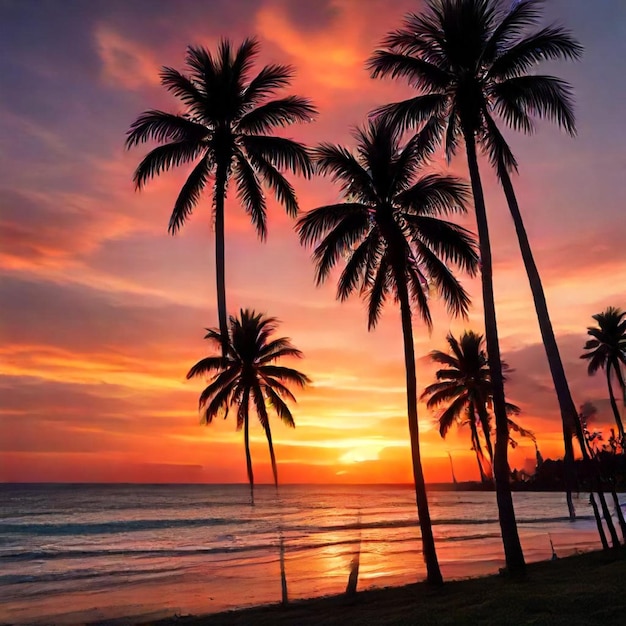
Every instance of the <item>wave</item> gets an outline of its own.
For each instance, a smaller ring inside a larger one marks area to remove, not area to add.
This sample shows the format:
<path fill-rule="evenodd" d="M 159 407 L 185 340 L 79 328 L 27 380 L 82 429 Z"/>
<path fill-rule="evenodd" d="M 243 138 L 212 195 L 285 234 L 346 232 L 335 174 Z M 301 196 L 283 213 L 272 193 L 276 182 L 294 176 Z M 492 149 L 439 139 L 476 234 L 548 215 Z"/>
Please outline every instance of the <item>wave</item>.
<path fill-rule="evenodd" d="M 181 519 L 168 519 L 121 520 L 115 521 L 86 523 L 88 522 L 10 524 L 0 523 L 0 533 L 6 535 L 65 536 L 75 536 L 130 533 L 154 530 L 213 527 L 230 525 L 237 528 L 242 525 L 259 524 L 259 521 L 251 519 L 203 518 Z M 315 526 L 309 525 L 294 525 L 286 524 L 282 526 L 284 532 L 320 533 L 332 531 L 358 531 L 372 529 L 388 529 L 418 527 L 418 519 L 404 519 L 332 524 Z M 433 526 L 468 526 L 498 524 L 498 519 L 477 519 L 450 518 L 432 520 Z M 525 525 L 559 523 L 570 521 L 567 516 L 520 519 L 516 522 Z M 256 529 L 251 529 L 250 534 L 262 534 L 278 528 L 278 524 L 269 525 L 265 519 L 265 524 Z M 593 516 L 580 516 L 576 519 L 583 521 L 593 520 Z"/>

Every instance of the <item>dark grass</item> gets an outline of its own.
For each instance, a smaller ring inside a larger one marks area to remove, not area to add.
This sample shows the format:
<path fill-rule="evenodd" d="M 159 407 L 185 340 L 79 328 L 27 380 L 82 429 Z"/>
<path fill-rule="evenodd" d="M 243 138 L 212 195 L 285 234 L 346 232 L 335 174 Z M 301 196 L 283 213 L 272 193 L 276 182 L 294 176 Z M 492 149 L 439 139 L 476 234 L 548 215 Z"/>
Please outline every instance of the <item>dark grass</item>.
<path fill-rule="evenodd" d="M 501 575 L 450 582 L 439 588 L 432 588 L 422 583 L 405 586 L 360 592 L 351 597 L 337 596 L 292 602 L 288 607 L 274 605 L 197 617 L 179 617 L 152 623 L 162 626 L 242 625 L 280 626 L 289 625 L 308 626 L 343 625 L 457 624 L 488 625 L 561 625 L 565 626 L 626 624 L 626 551 L 594 552 L 548 562 L 528 565 L 526 577 L 517 580 Z"/>

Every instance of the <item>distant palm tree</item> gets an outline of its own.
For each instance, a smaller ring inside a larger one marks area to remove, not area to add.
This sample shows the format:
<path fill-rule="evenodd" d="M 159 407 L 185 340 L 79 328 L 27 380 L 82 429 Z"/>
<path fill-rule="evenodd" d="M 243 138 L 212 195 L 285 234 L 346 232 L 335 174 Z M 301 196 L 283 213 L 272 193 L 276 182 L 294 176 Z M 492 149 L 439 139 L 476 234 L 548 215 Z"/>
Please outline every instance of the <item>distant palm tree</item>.
<path fill-rule="evenodd" d="M 374 76 L 403 77 L 423 93 L 415 98 L 382 107 L 378 111 L 406 128 L 414 127 L 428 120 L 432 133 L 445 138 L 446 153 L 450 159 L 456 151 L 461 136 L 464 140 L 475 205 L 480 246 L 485 326 L 490 368 L 493 382 L 497 436 L 495 469 L 500 520 L 507 563 L 510 570 L 523 571 L 524 563 L 508 481 L 507 443 L 508 434 L 492 281 L 492 262 L 484 198 L 477 157 L 477 143 L 488 154 L 502 181 L 513 218 L 532 290 L 541 331 L 561 410 L 568 472 L 571 481 L 574 459 L 570 432 L 578 421 L 549 318 L 543 290 L 532 255 L 508 172 L 516 167 L 516 162 L 492 117 L 495 112 L 511 127 L 529 132 L 533 129 L 531 116 L 553 119 L 571 133 L 575 132 L 569 87 L 558 78 L 530 74 L 529 70 L 544 59 L 578 58 L 583 50 L 564 29 L 552 26 L 524 38 L 525 29 L 536 24 L 540 14 L 539 3 L 529 0 L 512 3 L 499 0 L 430 0 L 423 15 L 409 14 L 402 28 L 390 33 L 384 41 L 386 49 L 377 51 L 368 62 Z M 577 432 L 581 449 L 586 456 L 581 432 Z M 571 516 L 574 507 L 568 495 Z"/>
<path fill-rule="evenodd" d="M 609 307 L 603 312 L 592 316 L 597 323 L 597 327 L 588 327 L 587 332 L 592 338 L 586 342 L 584 349 L 588 351 L 579 358 L 589 360 L 588 369 L 589 376 L 595 374 L 598 369 L 605 369 L 610 400 L 619 434 L 620 441 L 624 442 L 624 428 L 613 390 L 611 379 L 611 375 L 613 371 L 622 391 L 623 402 L 626 407 L 626 386 L 621 369 L 622 365 L 626 365 L 626 312 L 614 307 Z"/>
<path fill-rule="evenodd" d="M 404 146 L 400 146 L 398 129 L 377 121 L 355 132 L 357 143 L 356 154 L 341 146 L 322 144 L 314 153 L 321 174 L 328 174 L 340 185 L 345 202 L 316 208 L 300 218 L 297 224 L 302 244 L 316 246 L 314 253 L 317 283 L 324 282 L 339 261 L 345 259 L 346 264 L 339 278 L 337 296 L 342 301 L 357 289 L 368 301 L 368 329 L 376 326 L 386 299 L 390 296 L 399 302 L 403 330 L 407 393 L 407 406 L 417 506 L 427 572 L 427 581 L 436 585 L 442 581 L 436 553 L 420 456 L 417 408 L 417 389 L 413 337 L 411 300 L 415 303 L 416 311 L 430 329 L 432 322 L 427 295 L 431 287 L 441 295 L 449 310 L 455 315 L 466 314 L 470 299 L 444 261 L 451 262 L 473 274 L 477 268 L 477 258 L 471 233 L 459 226 L 441 218 L 445 213 L 465 211 L 466 189 L 457 178 L 432 174 L 415 178 L 424 161 L 424 146 L 418 136 Z"/>
<path fill-rule="evenodd" d="M 294 189 L 279 170 L 286 169 L 308 177 L 312 172 L 309 155 L 304 145 L 283 137 L 269 136 L 275 128 L 301 121 L 310 121 L 316 112 L 309 100 L 294 95 L 267 101 L 278 89 L 288 86 L 293 73 L 291 67 L 283 65 L 267 65 L 252 79 L 249 74 L 259 53 L 259 43 L 254 39 L 246 39 L 235 51 L 228 39 L 221 42 L 215 55 L 203 47 L 189 46 L 186 58 L 188 75 L 166 66 L 161 71 L 161 84 L 184 104 L 184 114 L 172 114 L 157 110 L 144 111 L 131 126 L 126 141 L 127 148 L 152 140 L 161 144 L 146 155 L 134 173 L 135 188 L 140 189 L 152 178 L 171 168 L 192 162 L 196 163 L 178 195 L 169 223 L 169 232 L 175 234 L 184 224 L 198 202 L 207 184 L 211 183 L 216 237 L 216 266 L 218 311 L 220 332 L 225 341 L 228 335 L 225 279 L 224 207 L 229 181 L 234 177 L 238 197 L 262 241 L 267 237 L 266 202 L 261 183 L 270 188 L 290 216 L 297 216 L 298 204 Z"/>
<path fill-rule="evenodd" d="M 493 448 L 491 440 L 491 426 L 488 408 L 492 402 L 493 394 L 488 365 L 487 356 L 483 348 L 483 336 L 472 331 L 465 331 L 458 340 L 450 334 L 446 338 L 450 348 L 449 353 L 435 350 L 430 353 L 431 360 L 447 367 L 436 372 L 437 383 L 429 385 L 421 395 L 421 399 L 427 399 L 427 408 L 432 409 L 446 404 L 438 419 L 440 434 L 445 437 L 453 423 L 463 423 L 465 418 L 470 427 L 472 446 L 476 454 L 482 481 L 490 480 L 483 468 L 484 456 L 479 434 L 479 426 L 482 431 L 490 462 L 493 466 Z M 535 442 L 534 434 L 516 424 L 509 416 L 509 427 L 524 436 L 528 436 Z M 520 413 L 519 406 L 506 402 L 507 415 L 516 415 Z M 508 368 L 504 362 L 502 367 L 506 372 Z"/>
<path fill-rule="evenodd" d="M 209 356 L 196 363 L 187 374 L 188 379 L 197 376 L 210 376 L 209 384 L 200 395 L 199 404 L 204 423 L 210 425 L 215 417 L 222 414 L 227 418 L 230 406 L 237 409 L 237 430 L 244 428 L 244 442 L 252 502 L 254 502 L 254 481 L 249 442 L 249 418 L 252 405 L 267 437 L 275 485 L 278 486 L 278 475 L 269 419 L 268 408 L 272 409 L 287 426 L 295 427 L 293 416 L 285 400 L 296 400 L 287 385 L 292 384 L 302 388 L 310 381 L 306 375 L 294 369 L 274 364 L 281 357 L 301 357 L 302 353 L 292 345 L 288 338 L 271 338 L 277 327 L 277 320 L 247 309 L 240 311 L 239 319 L 230 315 L 230 331 L 225 340 L 218 329 L 209 329 L 205 338 L 220 345 L 227 345 L 226 356 Z"/>

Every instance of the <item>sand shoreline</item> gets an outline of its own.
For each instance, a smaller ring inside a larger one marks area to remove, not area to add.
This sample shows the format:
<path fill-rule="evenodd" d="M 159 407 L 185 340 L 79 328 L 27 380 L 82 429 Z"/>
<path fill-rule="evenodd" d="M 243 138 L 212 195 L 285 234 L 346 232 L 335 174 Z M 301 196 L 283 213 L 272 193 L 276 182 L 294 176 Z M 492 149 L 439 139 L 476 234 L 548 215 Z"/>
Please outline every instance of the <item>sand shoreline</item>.
<path fill-rule="evenodd" d="M 626 551 L 590 552 L 560 559 L 529 564 L 525 579 L 515 581 L 501 574 L 451 581 L 436 589 L 421 583 L 361 591 L 353 596 L 340 595 L 294 601 L 285 607 L 275 604 L 198 616 L 179 616 L 142 622 L 156 626 L 245 625 L 279 625 L 384 624 L 456 624 L 460 623 L 501 624 L 606 624 L 621 623 L 626 605 L 622 585 L 626 572 Z M 128 621 L 114 620 L 96 624 L 119 625 L 133 623 Z"/>

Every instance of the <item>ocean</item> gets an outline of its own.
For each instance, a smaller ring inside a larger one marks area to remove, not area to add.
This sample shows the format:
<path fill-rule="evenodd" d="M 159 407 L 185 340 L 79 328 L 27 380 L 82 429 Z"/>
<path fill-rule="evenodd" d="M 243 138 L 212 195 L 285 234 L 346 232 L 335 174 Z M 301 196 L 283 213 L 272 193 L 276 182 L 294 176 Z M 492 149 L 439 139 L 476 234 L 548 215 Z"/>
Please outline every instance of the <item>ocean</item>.
<path fill-rule="evenodd" d="M 262 485 L 255 488 L 255 506 L 250 505 L 248 485 L 0 485 L 0 624 L 66 624 L 124 618 L 130 621 L 177 615 L 204 613 L 281 601 L 280 563 L 282 551 L 290 600 L 344 592 L 354 557 L 360 553 L 358 589 L 404 584 L 422 580 L 425 575 L 414 495 L 409 486 L 353 486 L 281 485 L 278 495 L 272 486 Z M 428 492 L 442 574 L 448 579 L 496 573 L 504 564 L 494 492 Z M 601 547 L 586 493 L 575 500 L 578 519 L 570 523 L 563 493 L 514 493 L 514 500 L 522 546 L 528 563 L 552 558 L 551 542 L 559 557 Z"/>

